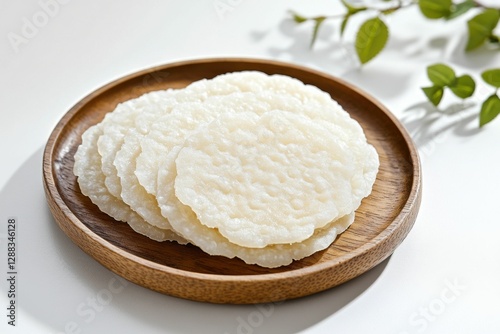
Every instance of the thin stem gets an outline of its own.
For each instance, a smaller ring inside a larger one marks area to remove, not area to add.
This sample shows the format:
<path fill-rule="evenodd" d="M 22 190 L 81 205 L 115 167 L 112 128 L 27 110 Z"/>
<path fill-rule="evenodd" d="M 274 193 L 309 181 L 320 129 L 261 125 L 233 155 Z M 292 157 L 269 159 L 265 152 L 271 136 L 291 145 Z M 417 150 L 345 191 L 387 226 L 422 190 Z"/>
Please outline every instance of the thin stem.
<path fill-rule="evenodd" d="M 391 11 L 391 12 L 411 6 L 417 4 L 417 0 L 413 0 L 408 2 L 404 2 L 403 0 L 399 0 L 396 5 L 387 8 L 381 9 L 377 7 L 374 6 L 370 7 L 371 6 L 359 7 L 363 9 L 359 12 L 363 11 L 368 10 L 373 10 L 379 12 L 379 13 Z M 315 21 L 319 19 L 327 20 L 328 19 L 334 19 L 343 18 L 347 15 L 351 15 L 353 14 L 345 13 L 340 13 L 342 14 L 337 14 L 331 15 L 321 16 L 305 18 L 307 20 L 313 20 Z"/>

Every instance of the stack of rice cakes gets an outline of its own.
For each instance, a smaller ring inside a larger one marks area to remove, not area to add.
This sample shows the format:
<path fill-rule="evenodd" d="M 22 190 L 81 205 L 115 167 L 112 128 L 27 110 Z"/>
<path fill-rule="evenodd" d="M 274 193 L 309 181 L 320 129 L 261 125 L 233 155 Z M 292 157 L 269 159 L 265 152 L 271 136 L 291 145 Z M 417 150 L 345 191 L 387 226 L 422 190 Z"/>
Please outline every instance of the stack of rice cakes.
<path fill-rule="evenodd" d="M 99 209 L 117 220 L 127 222 L 133 230 L 157 241 L 175 241 L 182 244 L 191 243 L 209 254 L 240 258 L 247 263 L 271 268 L 287 265 L 328 247 L 354 220 L 355 211 L 364 197 L 370 194 L 379 166 L 377 151 L 367 142 L 362 129 L 328 94 L 315 87 L 284 75 L 268 75 L 254 70 L 227 74 L 195 82 L 183 89 L 151 92 L 120 104 L 99 123 L 87 130 L 75 155 L 74 171 L 81 190 Z"/>

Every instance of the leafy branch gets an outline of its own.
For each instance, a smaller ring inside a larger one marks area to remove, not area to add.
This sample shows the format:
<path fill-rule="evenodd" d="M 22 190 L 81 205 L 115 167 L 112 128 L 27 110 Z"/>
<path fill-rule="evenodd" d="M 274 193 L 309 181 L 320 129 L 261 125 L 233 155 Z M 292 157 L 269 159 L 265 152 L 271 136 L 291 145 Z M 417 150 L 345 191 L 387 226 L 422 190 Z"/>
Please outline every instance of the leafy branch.
<path fill-rule="evenodd" d="M 324 22 L 331 20 L 340 21 L 340 37 L 342 37 L 352 17 L 360 13 L 369 11 L 375 14 L 367 20 L 358 28 L 355 40 L 355 50 L 362 65 L 369 62 L 383 50 L 389 38 L 389 29 L 384 20 L 386 16 L 412 6 L 417 6 L 424 17 L 433 20 L 452 20 L 475 8 L 481 11 L 467 22 L 468 32 L 467 42 L 465 51 L 471 51 L 486 43 L 500 45 L 500 37 L 493 33 L 500 19 L 500 8 L 489 7 L 475 0 L 464 0 L 456 4 L 451 0 L 401 0 L 393 1 L 381 0 L 381 3 L 393 2 L 393 5 L 385 6 L 354 6 L 346 0 L 340 0 L 346 10 L 342 13 L 328 16 L 305 17 L 295 12 L 291 12 L 292 17 L 296 23 L 314 22 L 310 47 L 314 46 L 319 31 Z"/>
<path fill-rule="evenodd" d="M 340 38 L 342 38 L 352 17 L 363 12 L 370 12 L 374 14 L 362 23 L 358 29 L 355 39 L 355 50 L 361 64 L 366 64 L 378 55 L 384 48 L 389 38 L 389 29 L 385 22 L 385 17 L 412 6 L 417 6 L 424 17 L 431 20 L 453 20 L 473 9 L 479 12 L 467 21 L 467 41 L 464 52 L 468 52 L 488 43 L 500 48 L 500 36 L 495 35 L 495 30 L 499 23 L 500 17 L 500 8 L 490 7 L 476 0 L 463 0 L 456 2 L 449 0 L 381 0 L 377 5 L 367 6 L 356 6 L 345 0 L 340 0 L 345 9 L 343 13 L 327 16 L 306 17 L 291 11 L 292 19 L 298 24 L 309 22 L 314 22 L 310 47 L 313 47 L 322 24 L 329 20 L 337 20 L 340 24 Z M 462 99 L 471 97 L 474 93 L 476 84 L 473 78 L 467 74 L 457 76 L 452 68 L 444 64 L 435 64 L 427 68 L 427 73 L 432 85 L 421 89 L 432 104 L 438 106 L 443 96 L 445 90 L 450 90 L 453 94 Z M 483 72 L 482 77 L 484 82 L 495 88 L 495 92 L 483 102 L 479 116 L 479 123 L 481 127 L 493 120 L 500 114 L 500 99 L 498 94 L 500 90 L 500 69 L 491 69 Z"/>
<path fill-rule="evenodd" d="M 476 83 L 470 75 L 466 74 L 457 77 L 454 70 L 445 64 L 435 64 L 427 67 L 427 74 L 429 79 L 433 85 L 428 87 L 423 87 L 422 90 L 432 104 L 438 106 L 443 96 L 446 87 L 456 96 L 462 99 L 470 98 L 474 93 L 476 87 Z M 498 94 L 500 90 L 500 68 L 483 71 L 481 75 L 484 82 L 495 88 L 495 92 L 486 99 L 482 104 L 479 116 L 479 126 L 482 127 L 497 117 L 500 113 L 500 98 Z"/>

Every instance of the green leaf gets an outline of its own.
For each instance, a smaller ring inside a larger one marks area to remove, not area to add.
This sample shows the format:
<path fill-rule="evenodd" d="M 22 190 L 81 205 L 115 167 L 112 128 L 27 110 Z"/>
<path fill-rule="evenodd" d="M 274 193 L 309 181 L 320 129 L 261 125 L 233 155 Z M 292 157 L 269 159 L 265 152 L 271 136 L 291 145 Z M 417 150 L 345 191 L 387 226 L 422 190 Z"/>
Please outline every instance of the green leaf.
<path fill-rule="evenodd" d="M 500 68 L 496 68 L 498 69 L 491 69 L 483 72 L 481 75 L 484 81 L 490 85 L 496 88 L 500 88 Z"/>
<path fill-rule="evenodd" d="M 304 22 L 308 20 L 308 18 L 302 16 L 294 12 L 291 12 L 292 16 L 294 21 L 299 24 Z"/>
<path fill-rule="evenodd" d="M 492 121 L 494 119 L 500 114 L 500 98 L 495 94 L 491 96 L 483 102 L 480 113 L 480 127 L 481 127 Z"/>
<path fill-rule="evenodd" d="M 368 20 L 361 25 L 356 37 L 355 46 L 357 54 L 362 64 L 366 63 L 372 59 L 385 47 L 389 34 L 388 28 L 384 22 L 380 18 L 376 17 Z"/>
<path fill-rule="evenodd" d="M 455 85 L 456 78 L 454 70 L 448 66 L 443 64 L 435 64 L 427 67 L 427 74 L 432 83 L 436 85 L 441 87 Z"/>
<path fill-rule="evenodd" d="M 453 6 L 452 0 L 418 0 L 418 4 L 421 11 L 424 16 L 430 19 L 437 19 L 449 16 L 452 10 L 452 4 Z"/>
<path fill-rule="evenodd" d="M 477 15 L 467 22 L 469 35 L 466 47 L 466 51 L 472 50 L 482 45 L 489 37 L 493 35 L 493 31 L 497 25 L 500 17 L 499 11 L 495 9 L 487 9 L 481 13 Z"/>
<path fill-rule="evenodd" d="M 314 17 L 315 24 L 314 26 L 312 38 L 310 44 L 310 48 L 312 48 L 317 38 L 319 28 L 326 18 L 327 17 L 316 17 L 315 19 Z"/>
<path fill-rule="evenodd" d="M 424 93 L 427 97 L 428 99 L 434 106 L 438 106 L 443 96 L 444 91 L 443 87 L 437 86 L 433 86 L 429 87 L 423 87 L 422 89 Z"/>
<path fill-rule="evenodd" d="M 475 90 L 476 84 L 475 86 L 475 82 L 473 79 L 470 75 L 463 75 L 459 77 L 456 80 L 455 84 L 449 87 L 454 94 L 458 97 L 464 99 L 469 97 L 472 96 Z"/>
<path fill-rule="evenodd" d="M 454 19 L 464 14 L 468 11 L 476 6 L 473 0 L 467 0 L 452 6 L 452 10 L 450 14 L 446 17 L 446 20 L 449 20 Z"/>
<path fill-rule="evenodd" d="M 366 7 L 355 7 L 353 6 L 345 0 L 341 0 L 342 3 L 347 10 L 347 14 L 350 15 L 356 14 L 357 13 L 369 9 Z"/>
<path fill-rule="evenodd" d="M 351 15 L 347 14 L 342 21 L 340 29 L 340 37 L 342 37 L 347 24 L 350 17 L 350 16 Z"/>

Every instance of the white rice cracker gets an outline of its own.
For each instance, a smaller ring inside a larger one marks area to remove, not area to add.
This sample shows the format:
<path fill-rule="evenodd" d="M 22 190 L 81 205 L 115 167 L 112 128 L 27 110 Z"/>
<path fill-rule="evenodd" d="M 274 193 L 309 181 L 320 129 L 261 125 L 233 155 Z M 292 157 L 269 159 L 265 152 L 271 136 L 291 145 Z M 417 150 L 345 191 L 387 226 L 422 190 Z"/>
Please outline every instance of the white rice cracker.
<path fill-rule="evenodd" d="M 313 100 L 322 103 L 331 103 L 332 100 L 329 94 L 314 86 L 305 84 L 299 80 L 286 75 L 276 74 L 271 75 L 258 71 L 241 71 L 237 72 L 232 72 L 219 75 L 211 79 L 203 79 L 192 83 L 187 88 L 183 90 L 182 96 L 188 96 L 193 94 L 210 96 L 219 95 L 226 95 L 235 92 L 264 92 L 268 91 L 297 98 L 303 103 L 307 103 Z"/>
<path fill-rule="evenodd" d="M 158 169 L 157 158 L 158 154 L 164 155 L 170 148 L 183 142 L 187 134 L 194 130 L 200 125 L 212 120 L 223 110 L 217 110 L 208 102 L 211 98 L 228 96 L 240 92 L 251 92 L 247 87 L 243 87 L 237 78 L 243 76 L 247 79 L 252 79 L 247 75 L 268 78 L 264 73 L 249 71 L 220 75 L 212 79 L 203 79 L 192 83 L 185 88 L 177 91 L 176 98 L 178 114 L 171 117 L 167 115 L 158 120 L 153 124 L 150 132 L 141 142 L 142 151 L 137 158 L 136 173 L 140 184 L 145 188 L 148 193 L 155 195 L 157 186 L 157 173 Z M 238 100 L 229 100 L 228 104 L 224 106 L 225 110 L 232 107 L 234 112 L 243 107 L 237 105 Z M 259 108 L 260 101 L 253 101 L 257 104 L 251 108 Z M 258 89 L 253 86 L 254 90 L 263 91 L 264 85 Z M 264 84 L 270 85 L 266 80 Z"/>
<path fill-rule="evenodd" d="M 160 156 L 166 155 L 172 147 L 182 144 L 189 133 L 198 128 L 200 124 L 205 124 L 213 120 L 221 112 L 220 104 L 205 103 L 198 101 L 201 97 L 192 94 L 192 102 L 178 102 L 175 97 L 176 92 L 155 101 L 142 99 L 141 104 L 135 103 L 135 112 L 122 113 L 116 117 L 110 116 L 105 125 L 108 131 L 106 136 L 101 136 L 99 143 L 110 144 L 101 146 L 102 154 L 108 157 L 114 157 L 113 168 L 115 175 L 111 173 L 107 180 L 111 182 L 114 188 L 120 190 L 119 197 L 147 222 L 162 229 L 170 229 L 169 220 L 162 216 L 155 197 L 157 173 L 156 162 Z M 238 100 L 233 100 L 223 109 L 232 111 L 237 105 Z M 141 175 L 145 181 L 141 184 L 140 179 Z M 114 145 L 112 151 L 105 150 Z M 148 180 L 154 180 L 154 184 L 150 184 Z M 142 168 L 137 168 L 142 161 Z M 119 182 L 119 186 L 115 185 L 114 182 Z M 259 101 L 254 101 L 256 107 Z"/>
<path fill-rule="evenodd" d="M 162 229 L 172 229 L 169 221 L 162 215 L 155 196 L 148 193 L 140 184 L 135 174 L 136 160 L 141 151 L 140 141 L 141 134 L 137 131 L 130 130 L 124 138 L 124 142 L 121 148 L 116 154 L 114 162 L 121 185 L 121 199 L 127 204 L 136 212 L 148 223 Z"/>
<path fill-rule="evenodd" d="M 135 232 L 146 236 L 157 241 L 176 241 L 182 244 L 186 244 L 186 240 L 170 230 L 165 230 L 157 228 L 147 223 L 118 198 L 110 193 L 105 184 L 105 177 L 102 171 L 101 158 L 97 149 L 97 140 L 102 134 L 102 125 L 98 124 L 87 129 L 82 137 L 82 143 L 77 150 L 75 155 L 74 172 L 82 193 L 86 196 L 103 212 L 107 214 L 116 220 L 127 222 Z"/>
<path fill-rule="evenodd" d="M 306 114 L 313 119 L 324 119 L 335 124 L 346 124 L 345 119 L 351 119 L 337 102 L 332 100 L 330 95 L 311 85 L 307 85 L 296 79 L 288 76 L 276 74 L 270 75 L 257 71 L 242 71 L 222 74 L 210 79 L 203 79 L 192 83 L 185 88 L 177 91 L 175 98 L 178 104 L 177 109 L 180 114 L 184 109 L 189 111 L 184 115 L 177 115 L 173 120 L 168 116 L 156 120 L 151 132 L 141 141 L 142 152 L 138 156 L 136 166 L 136 175 L 141 185 L 151 194 L 156 195 L 158 165 L 156 155 L 162 154 L 172 146 L 167 143 L 174 143 L 185 139 L 184 135 L 193 130 L 199 125 L 211 120 L 210 118 L 225 111 L 257 111 L 262 112 L 274 109 L 278 109 Z M 364 136 L 361 127 L 355 122 L 351 122 L 345 132 L 354 131 L 360 136 Z M 218 103 L 213 100 L 218 98 L 225 99 L 218 107 L 213 107 Z M 200 109 L 193 117 L 194 108 Z M 247 98 L 254 93 L 258 93 L 252 98 Z M 182 123 L 176 127 L 175 122 Z M 184 130 L 186 126 L 190 129 Z M 184 118 L 179 122 L 180 117 Z"/>
<path fill-rule="evenodd" d="M 149 132 L 156 119 L 169 114 L 178 103 L 175 97 L 179 90 L 166 90 L 147 93 L 137 98 L 123 102 L 113 112 L 109 113 L 102 123 L 103 133 L 98 141 L 99 151 L 102 157 L 103 171 L 106 175 L 106 187 L 116 196 L 122 199 L 125 203 L 148 223 L 161 229 L 170 229 L 170 223 L 161 214 L 155 198 L 146 191 L 139 183 L 135 174 L 136 158 L 142 152 L 138 139 Z"/>
<path fill-rule="evenodd" d="M 171 222 L 178 233 L 209 255 L 216 255 L 231 258 L 237 257 L 248 264 L 255 264 L 263 267 L 274 268 L 289 265 L 292 261 L 302 259 L 329 247 L 338 235 L 346 230 L 354 222 L 355 213 L 353 212 L 334 221 L 322 228 L 316 229 L 312 236 L 298 243 L 269 245 L 262 248 L 255 248 L 243 247 L 231 242 L 221 235 L 217 229 L 207 227 L 199 222 L 195 213 L 187 206 L 182 204 L 172 192 L 163 193 L 162 189 L 169 189 L 173 187 L 176 171 L 166 173 L 166 169 L 160 168 L 158 198 L 163 214 L 171 218 Z M 172 151 L 171 155 L 177 155 L 179 152 Z"/>
<path fill-rule="evenodd" d="M 326 127 L 341 140 L 351 144 L 352 152 L 359 163 L 356 167 L 359 172 L 355 173 L 353 181 L 360 184 L 354 198 L 353 206 L 357 207 L 366 195 L 362 190 L 367 187 L 371 188 L 377 173 L 377 168 L 373 168 L 373 164 L 378 166 L 378 155 L 374 148 L 366 143 L 366 138 L 360 125 L 349 116 L 338 103 L 329 98 L 330 102 L 319 103 L 315 99 L 304 104 L 296 97 L 271 91 L 262 91 L 257 93 L 249 92 L 240 92 L 218 96 L 211 96 L 202 102 L 180 103 L 171 113 L 160 118 L 153 125 L 150 133 L 141 139 L 142 152 L 137 159 L 136 169 L 136 176 L 139 170 L 150 179 L 158 175 L 159 161 L 161 159 L 164 173 L 173 170 L 175 156 L 169 154 L 175 147 L 182 146 L 185 138 L 205 124 L 214 119 L 224 112 L 232 113 L 249 112 L 260 114 L 273 110 L 282 110 L 292 113 L 306 116 L 313 121 Z M 154 184 L 145 178 L 138 181 L 147 188 L 145 182 L 152 188 L 156 188 L 156 178 Z M 173 189 L 162 189 L 163 193 L 170 191 L 174 193 Z M 158 194 L 155 189 L 154 194 Z"/>
<path fill-rule="evenodd" d="M 369 195 L 372 186 L 352 181 L 365 172 L 357 166 L 361 164 L 354 153 L 358 148 L 352 147 L 322 125 L 304 116 L 282 111 L 271 111 L 260 115 L 253 113 L 226 113 L 188 138 L 176 157 L 175 196 L 193 210 L 201 224 L 216 229 L 231 242 L 244 247 L 260 248 L 275 244 L 284 244 L 300 242 L 312 236 L 315 230 L 354 211 L 360 204 L 356 194 Z M 169 203 L 163 200 L 173 196 L 163 193 L 164 198 L 157 198 L 163 213 L 171 222 Z M 178 224 L 172 223 L 172 228 L 188 239 L 192 238 L 178 230 Z M 162 188 L 168 187 L 168 182 L 163 181 Z M 378 162 L 371 167 L 378 168 Z"/>
<path fill-rule="evenodd" d="M 141 138 L 141 152 L 136 161 L 136 175 L 138 175 L 139 181 L 144 188 L 149 189 L 152 194 L 156 195 L 157 181 L 157 177 L 159 166 L 159 160 L 165 158 L 174 148 L 182 145 L 187 137 L 199 129 L 200 127 L 209 123 L 218 117 L 221 113 L 228 112 L 236 113 L 244 111 L 250 111 L 258 113 L 263 113 L 270 109 L 270 105 L 266 101 L 262 101 L 259 97 L 252 93 L 232 93 L 232 94 L 220 96 L 212 96 L 203 101 L 179 103 L 170 114 L 162 116 L 153 124 L 149 133 Z M 175 163 L 172 159 L 171 164 Z"/>
<path fill-rule="evenodd" d="M 97 146 L 101 156 L 102 170 L 105 176 L 105 183 L 110 193 L 117 197 L 121 197 L 121 184 L 114 163 L 115 157 L 123 144 L 125 135 L 132 128 L 138 128 L 144 131 L 143 121 L 139 123 L 138 119 L 139 115 L 144 119 L 148 120 L 157 118 L 157 114 L 169 113 L 169 107 L 175 105 L 174 95 L 176 90 L 162 90 L 144 94 L 140 97 L 123 102 L 117 105 L 113 111 L 107 114 L 102 122 L 102 134 L 98 140 Z"/>

